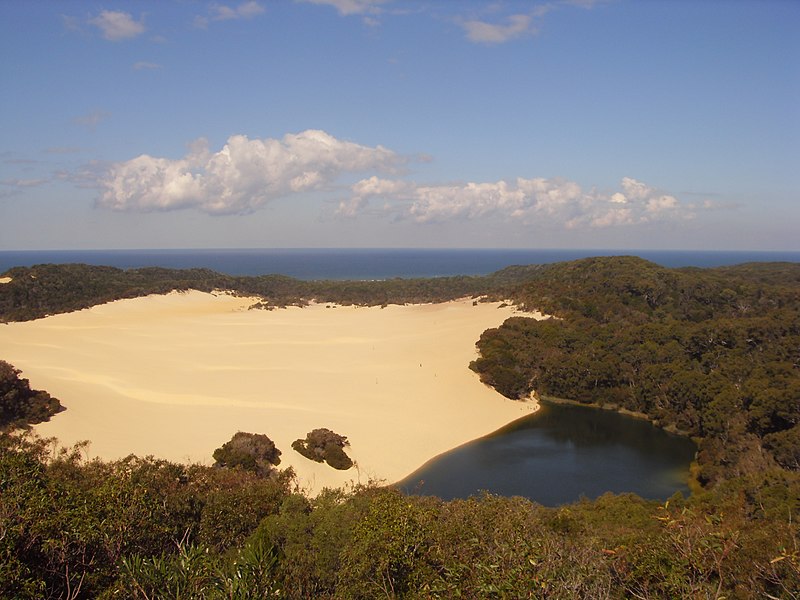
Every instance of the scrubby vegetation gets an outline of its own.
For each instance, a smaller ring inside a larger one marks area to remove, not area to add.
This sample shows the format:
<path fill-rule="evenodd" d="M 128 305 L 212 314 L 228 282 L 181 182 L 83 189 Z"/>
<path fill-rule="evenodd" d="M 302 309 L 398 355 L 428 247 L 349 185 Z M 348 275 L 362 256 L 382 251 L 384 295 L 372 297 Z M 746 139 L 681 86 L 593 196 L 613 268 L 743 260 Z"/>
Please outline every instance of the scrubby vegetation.
<path fill-rule="evenodd" d="M 0 287 L 0 322 L 31 320 L 54 314 L 73 311 L 116 300 L 177 291 L 197 290 L 207 292 L 218 290 L 240 295 L 260 298 L 253 308 L 274 308 L 292 305 L 304 306 L 312 301 L 376 306 L 390 304 L 441 302 L 459 298 L 485 296 L 492 299 L 500 299 L 520 281 L 521 273 L 500 273 L 485 277 L 460 276 L 425 279 L 393 279 L 381 281 L 303 281 L 280 275 L 240 277 L 226 275 L 206 269 L 177 270 L 153 267 L 127 270 L 79 264 L 15 267 L 2 274 L 12 280 Z"/>
<path fill-rule="evenodd" d="M 59 400 L 50 396 L 46 391 L 32 390 L 27 379 L 19 377 L 20 371 L 5 361 L 0 360 L 0 432 L 20 427 L 24 427 L 49 420 L 50 417 L 63 410 Z"/>
<path fill-rule="evenodd" d="M 213 452 L 216 467 L 225 468 L 234 468 L 239 467 L 245 470 L 251 471 L 262 476 L 268 476 L 274 472 L 274 467 L 280 464 L 280 458 L 281 452 L 270 438 L 263 434 L 246 433 L 239 431 L 231 439 Z"/>
<path fill-rule="evenodd" d="M 286 278 L 227 278 L 208 271 L 140 273 L 82 267 L 37 267 L 9 272 L 13 282 L 0 286 L 0 313 L 5 319 L 27 318 L 148 292 L 162 273 L 161 289 L 220 289 L 261 296 L 269 307 L 310 298 L 324 301 L 378 303 L 470 295 L 495 294 L 560 317 L 546 322 L 515 318 L 481 336 L 475 368 L 485 381 L 510 397 L 537 393 L 643 413 L 660 425 L 692 435 L 700 444 L 697 472 L 700 484 L 689 499 L 678 496 L 663 504 L 628 495 L 611 495 L 550 509 L 523 499 L 486 496 L 448 502 L 372 486 L 308 497 L 294 489 L 291 473 L 276 471 L 266 478 L 223 456 L 224 469 L 133 457 L 111 462 L 84 460 L 81 447 L 55 452 L 51 443 L 21 432 L 0 436 L 0 597 L 17 598 L 615 598 L 800 598 L 800 474 L 798 470 L 800 402 L 800 264 L 745 265 L 721 269 L 665 269 L 633 257 L 588 259 L 543 267 L 514 267 L 485 278 L 383 282 L 302 283 Z M 96 281 L 80 282 L 84 268 L 99 276 Z M 48 289 L 64 291 L 61 299 L 48 298 Z"/>
<path fill-rule="evenodd" d="M 344 451 L 345 446 L 350 446 L 347 438 L 326 428 L 317 428 L 308 433 L 305 439 L 297 439 L 292 444 L 292 448 L 303 456 L 316 462 L 325 462 L 330 466 L 339 470 L 347 470 L 353 466 L 353 462 Z"/>
<path fill-rule="evenodd" d="M 30 437 L 4 436 L 0 453 L 0 598 L 177 598 L 181 599 L 248 598 L 632 598 L 796 598 L 800 583 L 797 512 L 800 507 L 800 475 L 776 469 L 732 480 L 687 499 L 675 497 L 667 505 L 627 495 L 605 497 L 550 509 L 523 499 L 488 496 L 446 502 L 430 497 L 409 497 L 391 489 L 367 487 L 349 491 L 327 491 L 312 499 L 293 491 L 289 477 L 266 479 L 244 470 L 182 465 L 154 459 L 130 457 L 114 462 L 85 461 L 80 448 L 53 454 L 51 445 Z"/>

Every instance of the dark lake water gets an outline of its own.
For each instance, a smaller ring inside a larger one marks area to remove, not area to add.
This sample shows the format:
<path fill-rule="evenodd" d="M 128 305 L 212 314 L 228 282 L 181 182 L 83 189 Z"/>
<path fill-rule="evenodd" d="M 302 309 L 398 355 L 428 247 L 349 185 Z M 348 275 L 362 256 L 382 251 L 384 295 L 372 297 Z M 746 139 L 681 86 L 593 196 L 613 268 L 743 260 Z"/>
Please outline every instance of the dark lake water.
<path fill-rule="evenodd" d="M 649 499 L 667 499 L 678 490 L 688 496 L 689 467 L 697 447 L 689 439 L 665 432 L 646 421 L 603 410 L 579 406 L 544 404 L 537 413 L 518 421 L 491 435 L 469 443 L 433 459 L 397 485 L 408 493 L 439 496 L 444 499 L 465 498 L 485 491 L 504 496 L 520 495 L 547 506 L 554 506 L 575 501 L 583 497 L 594 498 L 606 492 L 632 492 Z"/>

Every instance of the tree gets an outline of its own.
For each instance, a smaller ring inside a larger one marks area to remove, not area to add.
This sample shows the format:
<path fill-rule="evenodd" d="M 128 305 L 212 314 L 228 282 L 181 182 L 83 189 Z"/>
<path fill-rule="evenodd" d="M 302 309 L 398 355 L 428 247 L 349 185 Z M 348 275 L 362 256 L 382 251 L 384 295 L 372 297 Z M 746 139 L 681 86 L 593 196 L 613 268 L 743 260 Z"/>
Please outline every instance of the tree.
<path fill-rule="evenodd" d="M 34 424 L 49 420 L 50 417 L 64 409 L 58 400 L 50 396 L 46 391 L 32 390 L 27 379 L 19 377 L 20 371 L 5 361 L 0 360 L 0 430 Z"/>
<path fill-rule="evenodd" d="M 308 433 L 305 440 L 301 439 L 295 440 L 292 444 L 292 448 L 305 457 L 316 462 L 325 462 L 330 466 L 339 470 L 346 470 L 352 467 L 353 463 L 342 448 L 350 445 L 346 437 L 338 434 L 326 428 L 319 428 Z"/>
<path fill-rule="evenodd" d="M 269 475 L 274 471 L 273 467 L 280 464 L 281 451 L 275 447 L 274 442 L 264 434 L 254 434 L 239 431 L 230 440 L 214 451 L 215 466 L 232 468 L 237 466 L 264 476 Z"/>

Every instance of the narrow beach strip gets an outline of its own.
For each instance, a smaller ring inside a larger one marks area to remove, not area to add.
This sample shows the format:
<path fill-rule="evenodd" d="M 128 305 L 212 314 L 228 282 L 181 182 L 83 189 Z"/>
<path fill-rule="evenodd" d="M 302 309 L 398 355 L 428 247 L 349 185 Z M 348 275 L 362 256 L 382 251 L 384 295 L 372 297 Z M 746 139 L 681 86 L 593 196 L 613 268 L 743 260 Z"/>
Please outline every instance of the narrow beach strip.
<path fill-rule="evenodd" d="M 475 303 L 470 299 L 437 304 L 377 307 L 361 307 L 318 304 L 274 310 L 247 310 L 256 299 L 193 291 L 118 301 L 77 312 L 0 326 L 1 357 L 21 370 L 32 386 L 59 398 L 67 410 L 35 428 L 41 436 L 56 436 L 64 446 L 90 439 L 89 458 L 117 459 L 131 454 L 210 464 L 212 452 L 238 431 L 267 434 L 282 452 L 280 468 L 294 467 L 300 486 L 312 495 L 323 488 L 373 480 L 389 483 L 402 479 L 434 456 L 489 433 L 537 409 L 536 402 L 510 401 L 482 383 L 467 365 L 477 356 L 475 344 L 482 332 L 515 315 L 543 318 L 496 303 Z M 306 459 L 290 448 L 293 441 L 322 426 L 348 437 L 351 446 L 346 450 L 359 467 L 342 472 Z"/>

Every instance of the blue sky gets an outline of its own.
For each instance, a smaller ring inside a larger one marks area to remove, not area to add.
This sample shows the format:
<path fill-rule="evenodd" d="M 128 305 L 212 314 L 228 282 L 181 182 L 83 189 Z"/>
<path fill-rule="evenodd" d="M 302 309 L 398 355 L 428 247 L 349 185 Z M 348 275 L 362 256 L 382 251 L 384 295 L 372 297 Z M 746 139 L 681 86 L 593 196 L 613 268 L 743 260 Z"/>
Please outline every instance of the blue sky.
<path fill-rule="evenodd" d="M 291 0 L 107 2 L 0 1 L 0 249 L 326 247 L 519 247 L 536 248 L 800 250 L 800 1 L 585 0 L 515 1 Z"/>

